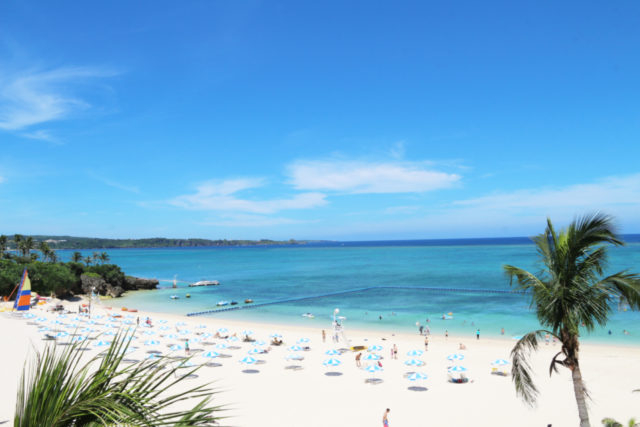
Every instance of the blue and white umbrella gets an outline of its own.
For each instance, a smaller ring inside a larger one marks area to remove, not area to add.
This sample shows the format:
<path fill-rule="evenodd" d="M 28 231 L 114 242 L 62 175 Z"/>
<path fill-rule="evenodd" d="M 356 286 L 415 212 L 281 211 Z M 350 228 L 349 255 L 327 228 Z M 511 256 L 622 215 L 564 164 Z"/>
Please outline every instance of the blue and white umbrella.
<path fill-rule="evenodd" d="M 191 345 L 193 343 L 197 343 L 201 342 L 201 339 L 197 337 L 192 338 L 188 339 L 188 341 Z"/>
<path fill-rule="evenodd" d="M 161 327 L 160 325 L 159 330 L 164 331 L 166 331 L 170 329 L 168 326 L 164 325 L 162 326 Z"/>
<path fill-rule="evenodd" d="M 96 332 L 96 329 L 90 328 L 91 327 L 86 327 L 82 329 L 81 332 L 86 333 L 91 333 Z"/>
<path fill-rule="evenodd" d="M 243 329 L 242 334 L 246 336 L 250 336 L 254 334 L 255 333 L 251 330 L 244 330 Z"/>
<path fill-rule="evenodd" d="M 64 314 L 60 314 L 56 316 L 59 318 L 67 318 L 68 316 Z"/>
<path fill-rule="evenodd" d="M 272 338 L 281 338 L 282 336 L 282 335 L 278 333 L 274 333 L 269 336 Z"/>
<path fill-rule="evenodd" d="M 229 346 L 228 345 L 224 343 L 220 343 L 216 345 L 216 348 L 221 349 L 225 349 Z"/>
<path fill-rule="evenodd" d="M 186 324 L 187 323 L 180 321 L 182 322 L 178 322 L 174 325 L 179 326 L 185 326 Z"/>
<path fill-rule="evenodd" d="M 371 360 L 375 361 L 380 360 L 381 357 L 378 355 L 374 353 L 370 353 L 363 357 L 364 360 Z"/>
<path fill-rule="evenodd" d="M 426 374 L 418 372 L 417 372 L 410 374 L 407 378 L 408 380 L 413 381 L 425 380 L 429 377 Z"/>
<path fill-rule="evenodd" d="M 162 319 L 158 320 L 158 323 L 162 324 L 166 324 L 167 322 L 167 320 L 165 319 Z"/>
<path fill-rule="evenodd" d="M 147 330 L 149 331 L 145 331 L 144 330 L 143 335 L 151 336 L 156 334 L 156 332 L 151 330 Z"/>
<path fill-rule="evenodd" d="M 238 340 L 238 338 L 236 336 L 232 336 L 228 338 L 228 341 L 235 342 L 239 341 Z"/>
<path fill-rule="evenodd" d="M 179 337 L 175 334 L 169 334 L 165 336 L 165 338 L 172 339 L 176 339 Z"/>
<path fill-rule="evenodd" d="M 415 350 L 415 349 L 408 352 L 407 351 L 407 356 L 414 357 L 419 357 L 423 355 L 423 351 L 421 350 Z"/>
<path fill-rule="evenodd" d="M 153 340 L 154 339 L 150 340 L 146 340 L 144 343 L 144 345 L 149 346 L 153 346 L 158 345 L 161 343 L 157 340 Z"/>
<path fill-rule="evenodd" d="M 342 354 L 338 351 L 334 349 L 330 349 L 325 352 L 326 355 L 335 356 L 333 355 L 338 355 Z"/>
<path fill-rule="evenodd" d="M 338 366 L 342 363 L 341 362 L 339 359 L 333 358 L 328 359 L 323 361 L 323 365 L 328 366 L 333 366 L 331 367 Z"/>
<path fill-rule="evenodd" d="M 262 346 L 266 345 L 266 342 L 264 341 L 259 340 L 257 341 L 252 342 L 252 345 L 255 346 Z"/>
<path fill-rule="evenodd" d="M 297 342 L 299 344 L 305 344 L 310 342 L 310 339 L 305 337 L 298 339 Z"/>
<path fill-rule="evenodd" d="M 423 366 L 424 364 L 424 362 L 420 360 L 414 358 L 405 361 L 404 364 L 408 366 Z"/>
<path fill-rule="evenodd" d="M 50 323 L 58 325 L 63 325 L 64 323 L 62 321 L 58 320 L 52 320 Z"/>
<path fill-rule="evenodd" d="M 181 335 L 186 335 L 191 334 L 191 331 L 187 329 L 184 329 L 177 332 Z"/>
<path fill-rule="evenodd" d="M 185 347 L 179 344 L 175 344 L 170 347 L 170 350 L 175 351 L 183 350 Z"/>
<path fill-rule="evenodd" d="M 113 323 L 108 323 L 104 325 L 106 328 L 118 328 L 119 326 Z"/>
<path fill-rule="evenodd" d="M 135 317 L 131 314 L 127 314 L 125 317 L 129 319 L 133 319 Z"/>
<path fill-rule="evenodd" d="M 65 331 L 61 331 L 55 334 L 56 339 L 57 338 L 63 338 L 69 336 L 69 333 Z"/>
<path fill-rule="evenodd" d="M 257 361 L 256 359 L 250 356 L 247 356 L 240 360 L 240 363 L 246 364 L 248 365 L 256 363 Z"/>
<path fill-rule="evenodd" d="M 497 359 L 492 362 L 492 365 L 501 366 L 508 365 L 510 362 L 504 359 Z"/>
<path fill-rule="evenodd" d="M 50 330 L 48 326 L 47 328 L 46 326 L 44 327 L 40 327 L 38 330 L 38 332 L 42 333 L 46 332 Z"/>
<path fill-rule="evenodd" d="M 290 346 L 289 349 L 291 351 L 301 351 L 304 349 L 301 346 L 297 345 L 292 345 L 294 346 Z"/>
<path fill-rule="evenodd" d="M 449 372 L 458 373 L 466 372 L 467 370 L 468 369 L 464 367 L 459 365 L 457 365 L 448 369 Z"/>
<path fill-rule="evenodd" d="M 447 359 L 451 361 L 462 360 L 466 357 L 462 354 L 458 353 L 454 354 L 451 354 L 447 356 Z"/>
<path fill-rule="evenodd" d="M 64 326 L 67 328 L 71 328 L 76 329 L 80 326 L 76 323 L 71 323 Z"/>
<path fill-rule="evenodd" d="M 203 324 L 200 324 L 196 327 L 199 329 L 203 329 L 207 328 L 207 325 Z"/>
<path fill-rule="evenodd" d="M 106 331 L 108 332 L 104 332 L 103 335 L 108 336 L 114 336 L 117 334 L 113 331 Z"/>
<path fill-rule="evenodd" d="M 151 353 L 146 356 L 145 359 L 150 360 L 156 360 L 160 359 L 161 356 L 155 353 Z"/>
<path fill-rule="evenodd" d="M 134 322 L 130 320 L 126 320 L 122 323 L 128 325 L 132 325 L 133 323 Z"/>
<path fill-rule="evenodd" d="M 95 325 L 97 322 L 94 320 L 90 320 L 86 322 L 86 324 L 91 325 Z"/>
<path fill-rule="evenodd" d="M 378 345 L 373 345 L 366 350 L 371 351 L 380 351 L 384 348 L 382 346 Z"/>
<path fill-rule="evenodd" d="M 208 332 L 206 332 L 202 334 L 201 337 L 206 339 L 211 337 L 214 335 Z"/>
<path fill-rule="evenodd" d="M 36 315 L 32 313 L 25 313 L 24 315 L 23 313 L 23 318 L 27 319 L 31 319 L 36 317 Z"/>
<path fill-rule="evenodd" d="M 215 358 L 219 356 L 219 353 L 214 351 L 209 351 L 202 354 L 202 357 L 209 358 Z"/>
<path fill-rule="evenodd" d="M 300 360 L 304 359 L 304 356 L 298 353 L 290 353 L 292 354 L 288 354 L 285 358 L 288 360 Z"/>
<path fill-rule="evenodd" d="M 370 364 L 363 369 L 371 374 L 384 370 L 377 364 Z"/>
<path fill-rule="evenodd" d="M 264 349 L 257 347 L 254 348 L 248 351 L 248 354 L 262 354 L 264 351 Z"/>
<path fill-rule="evenodd" d="M 48 319 L 45 317 L 38 317 L 36 320 L 36 322 L 46 322 Z"/>
<path fill-rule="evenodd" d="M 79 335 L 79 336 L 72 337 L 70 341 L 71 341 L 71 343 L 81 342 L 86 340 L 87 338 L 87 337 Z"/>
<path fill-rule="evenodd" d="M 95 342 L 94 343 L 93 345 L 96 347 L 102 347 L 109 346 L 111 343 L 109 341 L 105 341 L 102 340 Z"/>
<path fill-rule="evenodd" d="M 222 333 L 220 334 L 224 333 L 227 333 L 228 331 L 228 329 L 224 327 L 222 327 L 218 329 L 217 332 Z"/>
<path fill-rule="evenodd" d="M 105 316 L 101 315 L 94 315 L 93 317 L 96 319 L 101 319 Z"/>

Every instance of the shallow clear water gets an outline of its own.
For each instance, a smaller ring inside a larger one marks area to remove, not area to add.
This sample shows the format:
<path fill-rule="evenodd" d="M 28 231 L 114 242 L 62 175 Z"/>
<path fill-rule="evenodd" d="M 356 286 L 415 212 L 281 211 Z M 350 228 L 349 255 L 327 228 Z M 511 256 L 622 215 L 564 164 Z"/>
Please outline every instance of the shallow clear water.
<path fill-rule="evenodd" d="M 435 292 L 418 288 L 423 287 L 488 290 L 510 290 L 509 283 L 502 271 L 503 264 L 511 264 L 533 271 L 537 270 L 535 247 L 531 244 L 505 239 L 490 240 L 460 240 L 432 242 L 374 242 L 285 247 L 180 248 L 108 250 L 111 260 L 122 267 L 127 274 L 168 280 L 160 285 L 169 287 L 174 276 L 182 281 L 219 280 L 222 285 L 214 287 L 190 288 L 179 282 L 179 289 L 166 288 L 155 291 L 129 293 L 126 297 L 113 301 L 113 305 L 182 314 L 215 309 L 216 302 L 223 300 L 243 302 L 248 297 L 259 303 L 360 288 L 398 286 L 402 289 L 381 288 L 346 294 L 213 314 L 214 317 L 313 326 L 319 328 L 330 328 L 334 308 L 339 308 L 347 328 L 366 329 L 370 328 L 410 332 L 417 331 L 416 321 L 425 326 L 427 317 L 432 334 L 443 334 L 446 329 L 453 334 L 474 336 L 476 329 L 480 329 L 483 336 L 500 336 L 500 328 L 505 328 L 507 336 L 516 336 L 539 327 L 536 317 L 529 309 L 529 301 L 522 295 L 464 292 Z M 620 344 L 640 345 L 640 313 L 614 310 L 608 326 L 583 338 Z M 629 243 L 625 248 L 613 248 L 610 253 L 610 272 L 626 269 L 640 272 L 640 243 Z M 453 319 L 441 320 L 442 313 L 453 313 Z M 301 316 L 307 312 L 315 314 L 314 320 Z M 63 258 L 69 258 L 71 251 L 60 251 Z M 179 300 L 170 300 L 169 295 L 179 295 Z M 622 330 L 630 331 L 630 335 L 623 335 Z"/>

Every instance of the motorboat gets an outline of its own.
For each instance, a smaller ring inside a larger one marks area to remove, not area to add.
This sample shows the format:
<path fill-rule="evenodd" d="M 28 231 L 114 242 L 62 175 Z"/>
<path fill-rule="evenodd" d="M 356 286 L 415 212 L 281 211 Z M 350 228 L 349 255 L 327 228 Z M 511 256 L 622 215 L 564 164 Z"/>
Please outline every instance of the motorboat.
<path fill-rule="evenodd" d="M 175 295 L 171 295 L 170 298 L 171 299 L 179 299 L 179 296 Z"/>
<path fill-rule="evenodd" d="M 231 300 L 230 305 L 236 305 L 239 303 L 236 301 L 232 301 Z"/>
<path fill-rule="evenodd" d="M 311 313 L 307 312 L 307 313 L 302 314 L 303 317 L 310 318 L 315 318 L 315 316 Z"/>
<path fill-rule="evenodd" d="M 186 298 L 190 298 L 191 296 L 188 292 L 185 296 Z"/>
<path fill-rule="evenodd" d="M 190 287 L 210 286 L 216 286 L 220 285 L 220 282 L 216 280 L 211 281 L 203 280 L 187 285 Z"/>
<path fill-rule="evenodd" d="M 245 299 L 244 303 L 246 304 L 253 303 L 253 300 L 251 299 Z"/>
<path fill-rule="evenodd" d="M 229 301 L 226 301 L 222 300 L 224 301 L 220 301 L 215 305 L 220 306 L 225 306 L 229 305 Z"/>

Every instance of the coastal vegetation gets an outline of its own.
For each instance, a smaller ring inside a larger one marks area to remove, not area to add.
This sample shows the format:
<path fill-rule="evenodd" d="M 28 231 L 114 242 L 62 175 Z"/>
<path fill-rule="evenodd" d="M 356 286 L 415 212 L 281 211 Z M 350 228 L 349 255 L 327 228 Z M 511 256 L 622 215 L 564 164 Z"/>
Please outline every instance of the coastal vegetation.
<path fill-rule="evenodd" d="M 82 363 L 83 350 L 87 349 L 87 341 L 63 347 L 52 345 L 37 353 L 24 368 L 17 395 L 14 426 L 48 426 L 53 427 L 99 425 L 158 426 L 216 426 L 220 417 L 215 415 L 223 409 L 210 403 L 215 392 L 206 384 L 192 387 L 180 392 L 175 392 L 176 386 L 180 387 L 184 380 L 193 376 L 199 368 L 186 369 L 183 362 L 176 362 L 164 357 L 153 360 L 139 362 L 123 367 L 123 359 L 130 342 L 130 336 L 121 332 L 114 339 L 106 352 Z M 187 409 L 182 410 L 175 407 L 176 402 Z"/>
<path fill-rule="evenodd" d="M 558 367 L 568 368 L 571 372 L 581 427 L 590 426 L 587 405 L 588 393 L 583 380 L 579 361 L 580 331 L 593 331 L 597 325 L 604 326 L 607 322 L 610 312 L 621 302 L 636 310 L 640 308 L 640 278 L 639 274 L 623 271 L 605 276 L 608 245 L 620 246 L 624 244 L 615 232 L 611 217 L 595 213 L 575 220 L 566 228 L 557 233 L 549 218 L 545 232 L 534 238 L 542 267 L 541 273 L 536 274 L 511 265 L 505 265 L 504 270 L 511 279 L 517 279 L 517 288 L 527 291 L 531 297 L 531 304 L 543 329 L 528 333 L 517 342 L 512 351 L 512 374 L 517 394 L 527 403 L 534 404 L 538 393 L 532 378 L 531 366 L 528 360 L 529 351 L 536 350 L 542 338 L 553 336 L 562 344 L 561 350 L 552 358 L 549 370 L 550 374 L 558 371 Z"/>
<path fill-rule="evenodd" d="M 134 239 L 111 239 L 84 237 L 35 235 L 26 237 L 18 234 L 11 238 L 4 236 L 4 247 L 14 249 L 23 255 L 28 254 L 31 249 L 42 248 L 43 243 L 50 249 L 99 249 L 122 248 L 145 248 L 168 247 L 207 247 L 230 246 L 255 246 L 278 245 L 291 245 L 306 244 L 310 241 L 300 241 L 292 239 L 284 241 L 280 241 L 264 239 L 258 240 L 231 240 L 223 239 L 213 240 L 193 238 L 185 239 L 156 238 Z M 3 244 L 0 240 L 0 249 Z"/>
<path fill-rule="evenodd" d="M 104 289 L 100 290 L 103 294 L 107 293 L 106 284 L 112 289 L 117 287 L 128 291 L 127 278 L 118 265 L 108 264 L 109 256 L 104 252 L 94 252 L 92 256 L 83 257 L 79 252 L 74 253 L 70 262 L 58 262 L 58 258 L 55 252 L 46 242 L 42 242 L 36 247 L 35 241 L 30 237 L 17 235 L 11 240 L 18 243 L 18 252 L 8 252 L 8 245 L 9 239 L 5 236 L 0 236 L 0 295 L 9 296 L 21 279 L 24 269 L 28 270 L 33 292 L 46 296 L 51 295 L 62 297 L 71 296 L 71 294 L 86 293 L 87 289 L 83 287 L 83 276 L 87 278 L 100 278 L 105 285 Z"/>

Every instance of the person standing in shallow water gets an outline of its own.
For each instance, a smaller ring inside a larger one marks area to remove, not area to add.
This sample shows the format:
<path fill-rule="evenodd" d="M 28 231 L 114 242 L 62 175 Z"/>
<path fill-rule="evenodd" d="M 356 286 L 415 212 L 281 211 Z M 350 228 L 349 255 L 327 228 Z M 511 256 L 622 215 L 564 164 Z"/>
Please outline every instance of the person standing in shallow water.
<path fill-rule="evenodd" d="M 481 330 L 477 329 L 476 334 L 477 340 L 479 340 L 480 336 L 480 331 Z"/>

